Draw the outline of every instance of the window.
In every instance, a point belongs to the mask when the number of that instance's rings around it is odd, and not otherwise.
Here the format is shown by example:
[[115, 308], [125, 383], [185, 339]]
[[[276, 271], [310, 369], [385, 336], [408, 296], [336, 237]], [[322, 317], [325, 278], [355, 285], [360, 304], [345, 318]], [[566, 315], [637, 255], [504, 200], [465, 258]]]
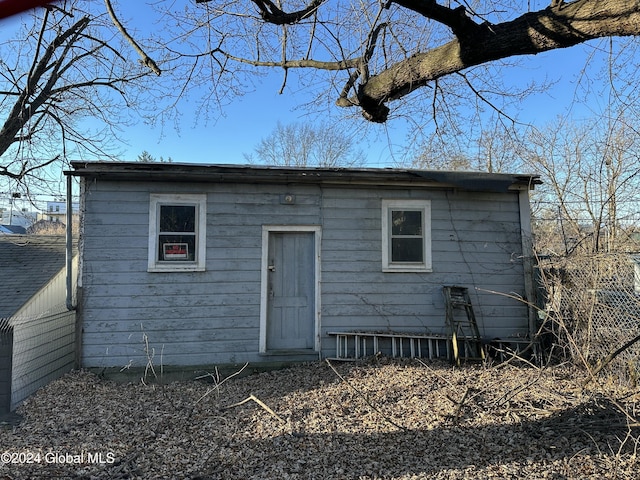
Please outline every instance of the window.
[[430, 200], [382, 200], [382, 271], [397, 271], [401, 272], [424, 271], [431, 271], [432, 267], [431, 256], [431, 235]]
[[205, 269], [206, 210], [206, 195], [180, 194], [173, 195], [163, 194], [150, 194], [148, 271], [201, 271]]

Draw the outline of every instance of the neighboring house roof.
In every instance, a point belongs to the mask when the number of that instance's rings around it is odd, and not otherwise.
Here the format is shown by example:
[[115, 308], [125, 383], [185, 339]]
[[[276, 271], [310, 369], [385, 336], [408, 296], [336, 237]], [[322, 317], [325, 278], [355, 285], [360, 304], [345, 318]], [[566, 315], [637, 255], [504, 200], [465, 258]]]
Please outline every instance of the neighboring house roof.
[[66, 257], [65, 236], [0, 235], [0, 289], [0, 319], [11, 317], [56, 274], [65, 266]]
[[112, 162], [76, 162], [71, 163], [74, 171], [65, 173], [70, 175], [97, 178], [110, 178], [125, 181], [160, 181], [261, 183], [295, 183], [345, 185], [389, 185], [406, 186], [411, 185], [441, 188], [454, 188], [471, 191], [494, 192], [505, 192], [510, 190], [531, 189], [541, 182], [538, 175], [447, 171], [431, 171], [406, 169], [342, 168], [322, 168], [228, 165], [215, 165], [172, 163]]
[[22, 226], [14, 225], [0, 225], [0, 234], [24, 234], [26, 233], [26, 229]]

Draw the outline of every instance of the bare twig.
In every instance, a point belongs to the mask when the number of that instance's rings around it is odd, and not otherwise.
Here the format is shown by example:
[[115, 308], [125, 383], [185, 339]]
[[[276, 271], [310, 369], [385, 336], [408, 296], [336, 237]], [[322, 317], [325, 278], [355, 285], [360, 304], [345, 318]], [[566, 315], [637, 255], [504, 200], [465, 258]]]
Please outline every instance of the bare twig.
[[214, 384], [215, 384], [213, 388], [209, 388], [196, 402], [196, 404], [198, 403], [206, 397], [213, 391], [219, 391], [220, 386], [230, 379], [240, 374], [250, 363], [246, 362], [241, 369], [228, 376], [220, 381], [219, 379], [220, 377], [216, 367], [216, 375], [209, 373], [205, 375], [199, 376], [195, 378], [198, 380], [209, 377], [213, 380]]
[[453, 417], [454, 417], [453, 422], [457, 425], [459, 421], [460, 414], [463, 406], [470, 392], [475, 389], [468, 387], [467, 388], [462, 398], [459, 402], [457, 402], [452, 399], [448, 397], [447, 398], [452, 401], [456, 404], [456, 406]]
[[640, 341], [640, 335], [638, 335], [630, 340], [620, 347], [614, 351], [610, 353], [602, 359], [600, 359], [594, 369], [590, 372], [591, 376], [585, 379], [582, 386], [588, 385], [602, 369], [606, 367], [613, 359], [639, 341]]
[[[504, 348], [492, 347], [493, 351], [509, 357], [504, 361], [495, 366], [498, 368], [503, 368], [507, 365], [509, 365], [512, 361], [516, 360], [520, 362], [525, 363], [531, 367], [537, 369], [541, 368], [537, 365], [518, 354], [515, 350], [508, 348]], [[524, 353], [530, 348], [531, 343], [525, 348]]]
[[237, 403], [221, 408], [223, 410], [227, 410], [236, 407], [240, 406], [250, 401], [252, 401], [259, 405], [262, 408], [271, 415], [283, 423], [286, 423], [284, 419], [283, 419], [278, 415], [269, 407], [263, 402], [252, 394], [245, 399]]

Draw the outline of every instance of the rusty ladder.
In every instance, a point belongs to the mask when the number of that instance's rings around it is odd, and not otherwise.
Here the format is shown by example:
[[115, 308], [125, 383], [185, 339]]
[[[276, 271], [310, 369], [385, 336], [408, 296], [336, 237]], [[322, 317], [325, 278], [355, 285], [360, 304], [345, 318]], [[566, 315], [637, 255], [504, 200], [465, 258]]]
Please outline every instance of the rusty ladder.
[[453, 358], [454, 363], [459, 366], [462, 360], [485, 360], [485, 355], [480, 335], [475, 316], [467, 288], [458, 286], [443, 286], [443, 293], [445, 298], [446, 322], [450, 329], [451, 335]]

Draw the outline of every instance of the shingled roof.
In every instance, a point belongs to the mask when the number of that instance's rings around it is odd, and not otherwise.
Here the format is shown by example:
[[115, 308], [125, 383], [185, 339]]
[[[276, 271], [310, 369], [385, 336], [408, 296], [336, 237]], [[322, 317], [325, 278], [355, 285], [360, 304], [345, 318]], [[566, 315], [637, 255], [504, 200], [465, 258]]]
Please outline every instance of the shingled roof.
[[5, 319], [13, 315], [56, 274], [65, 266], [66, 252], [64, 236], [30, 235], [0, 235], [0, 319]]

